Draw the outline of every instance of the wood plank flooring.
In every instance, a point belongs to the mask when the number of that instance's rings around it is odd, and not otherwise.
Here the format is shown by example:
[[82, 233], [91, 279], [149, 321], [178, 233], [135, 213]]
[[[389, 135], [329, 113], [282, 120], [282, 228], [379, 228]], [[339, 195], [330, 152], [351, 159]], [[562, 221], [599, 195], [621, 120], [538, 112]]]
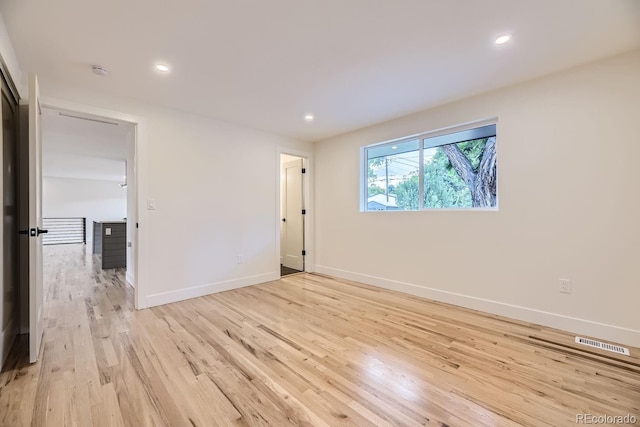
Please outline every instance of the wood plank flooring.
[[575, 425], [577, 413], [640, 416], [640, 350], [632, 348], [632, 358], [576, 346], [570, 334], [346, 281], [308, 274], [295, 275], [278, 281], [141, 311], [133, 310], [133, 292], [125, 283], [123, 270], [100, 271], [91, 255], [85, 254], [83, 245], [46, 246], [46, 318], [42, 360], [33, 366], [26, 363], [26, 339], [16, 344], [0, 377], [0, 426], [311, 426], [552, 426]]

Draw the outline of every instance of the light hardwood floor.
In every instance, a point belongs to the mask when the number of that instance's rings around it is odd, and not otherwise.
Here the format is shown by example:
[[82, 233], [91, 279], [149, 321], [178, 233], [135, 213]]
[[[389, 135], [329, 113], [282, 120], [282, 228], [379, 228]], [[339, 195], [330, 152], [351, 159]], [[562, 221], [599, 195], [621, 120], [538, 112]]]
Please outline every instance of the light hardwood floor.
[[609, 353], [575, 346], [570, 334], [341, 280], [307, 274], [297, 275], [274, 282], [141, 311], [133, 311], [133, 291], [124, 283], [122, 271], [100, 271], [80, 246], [46, 247], [46, 325], [42, 360], [33, 366], [26, 363], [24, 338], [15, 347], [0, 377], [0, 426], [247, 426], [251, 425], [358, 426], [432, 425], [437, 426], [551, 426], [574, 425], [578, 413], [640, 416], [640, 350], [632, 349], [632, 357], [618, 357]]

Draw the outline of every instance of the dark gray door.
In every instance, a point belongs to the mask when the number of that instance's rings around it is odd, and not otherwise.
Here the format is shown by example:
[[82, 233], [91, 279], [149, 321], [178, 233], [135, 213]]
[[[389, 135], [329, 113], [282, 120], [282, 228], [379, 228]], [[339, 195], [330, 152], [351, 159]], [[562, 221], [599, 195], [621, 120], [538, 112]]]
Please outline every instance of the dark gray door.
[[3, 167], [1, 184], [3, 191], [2, 258], [2, 287], [0, 315], [1, 340], [0, 345], [0, 362], [4, 361], [10, 346], [17, 332], [18, 323], [19, 291], [19, 279], [17, 267], [17, 180], [16, 174], [18, 141], [17, 132], [17, 107], [16, 102], [3, 84], [1, 94], [2, 132], [2, 163]]

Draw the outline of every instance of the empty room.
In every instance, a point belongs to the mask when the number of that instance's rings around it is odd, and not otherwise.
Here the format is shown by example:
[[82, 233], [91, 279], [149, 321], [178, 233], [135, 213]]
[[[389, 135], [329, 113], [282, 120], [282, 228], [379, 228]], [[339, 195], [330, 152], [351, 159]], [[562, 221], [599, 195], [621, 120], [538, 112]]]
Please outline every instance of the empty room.
[[640, 167], [640, 2], [636, 0], [576, 0], [521, 2], [505, 0], [303, 0], [179, 2], [0, 0], [0, 57], [3, 214], [0, 313], [0, 426], [547, 426], [640, 424]]

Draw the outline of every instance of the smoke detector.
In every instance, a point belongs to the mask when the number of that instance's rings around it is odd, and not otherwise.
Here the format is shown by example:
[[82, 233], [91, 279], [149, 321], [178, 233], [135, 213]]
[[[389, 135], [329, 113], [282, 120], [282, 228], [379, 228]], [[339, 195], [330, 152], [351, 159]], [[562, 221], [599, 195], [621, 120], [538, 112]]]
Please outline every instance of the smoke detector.
[[92, 65], [92, 72], [97, 75], [101, 76], [105, 76], [108, 74], [108, 70], [104, 67], [100, 65]]

